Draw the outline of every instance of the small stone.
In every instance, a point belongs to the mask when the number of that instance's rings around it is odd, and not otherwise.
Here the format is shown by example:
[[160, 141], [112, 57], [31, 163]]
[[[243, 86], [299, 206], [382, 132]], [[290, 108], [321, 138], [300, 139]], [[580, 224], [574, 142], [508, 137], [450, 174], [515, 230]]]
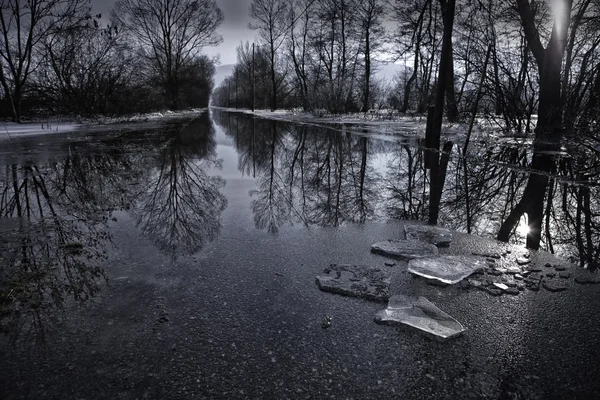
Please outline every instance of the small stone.
[[524, 257], [518, 257], [516, 260], [517, 264], [520, 265], [525, 265], [530, 263], [532, 261], [528, 258]]
[[517, 267], [510, 267], [506, 268], [506, 273], [511, 274], [517, 274], [521, 272], [521, 269]]
[[323, 318], [321, 325], [322, 328], [325, 329], [329, 328], [332, 324], [332, 317], [327, 315]]
[[482, 286], [482, 282], [481, 282], [477, 280], [469, 280], [470, 285], [474, 287], [478, 287]]
[[517, 283], [513, 281], [507, 281], [503, 283], [510, 288], [513, 288], [517, 286]]
[[482, 290], [493, 296], [499, 296], [503, 293], [501, 289], [494, 287], [482, 287]]
[[396, 263], [394, 262], [386, 261], [384, 264], [385, 266], [392, 267], [396, 265]]
[[576, 283], [583, 284], [596, 284], [600, 283], [600, 279], [599, 278], [595, 276], [588, 275], [586, 276], [582, 275], [580, 276], [576, 276], [574, 279]]
[[471, 285], [470, 285], [469, 281], [465, 280], [461, 280], [463, 281], [460, 281], [460, 284], [461, 288], [465, 289], [469, 289]]
[[510, 287], [505, 290], [504, 291], [505, 294], [513, 295], [517, 295], [521, 292], [515, 287]]
[[518, 280], [522, 280], [525, 278], [520, 274], [516, 274], [515, 273], [514, 278]]
[[552, 292], [558, 292], [562, 291], [567, 290], [567, 287], [563, 284], [559, 282], [551, 282], [547, 281], [542, 283], [542, 286], [546, 289]]
[[524, 291], [525, 287], [524, 285], [519, 283], [518, 285], [517, 283], [517, 289], [520, 291]]
[[570, 278], [571, 275], [570, 272], [564, 272], [564, 271], [559, 273], [559, 277], [563, 279], [567, 279]]
[[526, 266], [526, 271], [531, 272], [542, 272], [543, 270], [542, 268], [535, 266], [528, 266], [527, 268]]
[[524, 254], [523, 252], [523, 257], [526, 258], [530, 258], [530, 254], [529, 252], [525, 252]]
[[566, 267], [561, 265], [555, 265], [554, 268], [555, 270], [560, 272], [561, 271], [565, 271], [566, 269]]
[[500, 289], [504, 291], [509, 288], [508, 287], [508, 286], [502, 283], [494, 283], [493, 285]]
[[433, 286], [442, 287], [446, 287], [450, 284], [446, 283], [445, 283], [435, 279], [430, 279], [424, 278], [427, 284]]
[[546, 273], [546, 276], [550, 278], [554, 278], [556, 275], [556, 273], [552, 272], [548, 272], [550, 273]]
[[477, 256], [483, 257], [487, 259], [488, 258], [495, 259], [499, 259], [502, 257], [498, 254], [490, 253], [473, 252], [470, 254]]
[[550, 263], [546, 263], [545, 266], [547, 268], [552, 268], [552, 264]]
[[536, 292], [540, 290], [540, 285], [538, 284], [533, 284], [529, 286], [528, 285], [528, 289], [532, 291], [535, 291]]

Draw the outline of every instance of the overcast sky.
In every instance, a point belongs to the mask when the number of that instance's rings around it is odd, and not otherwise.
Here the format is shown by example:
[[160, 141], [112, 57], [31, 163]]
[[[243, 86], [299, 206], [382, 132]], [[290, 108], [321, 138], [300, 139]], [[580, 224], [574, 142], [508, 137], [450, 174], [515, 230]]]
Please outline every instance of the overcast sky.
[[[234, 64], [236, 61], [236, 54], [235, 50], [241, 41], [253, 41], [255, 37], [255, 32], [247, 28], [249, 22], [248, 11], [250, 4], [252, 0], [216, 0], [217, 4], [224, 14], [224, 20], [222, 25], [218, 28], [218, 32], [224, 39], [222, 44], [215, 48], [208, 47], [203, 50], [205, 54], [212, 56], [220, 55], [221, 64]], [[92, 0], [93, 13], [101, 13], [104, 18], [108, 17], [111, 9], [116, 0]]]

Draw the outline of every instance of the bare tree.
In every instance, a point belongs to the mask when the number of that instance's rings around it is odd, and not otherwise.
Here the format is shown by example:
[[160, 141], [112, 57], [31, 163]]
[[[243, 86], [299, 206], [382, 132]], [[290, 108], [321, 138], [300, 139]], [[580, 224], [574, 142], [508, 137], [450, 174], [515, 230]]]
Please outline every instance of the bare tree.
[[276, 66], [276, 54], [283, 43], [287, 32], [287, 3], [283, 0], [254, 0], [250, 7], [250, 17], [257, 21], [256, 24], [249, 24], [250, 28], [258, 30], [261, 40], [269, 49], [270, 63], [271, 91], [271, 110], [277, 109], [278, 92], [280, 88], [281, 80], [277, 79]]
[[159, 80], [171, 107], [175, 109], [179, 107], [181, 84], [181, 74], [183, 69], [198, 56], [203, 47], [218, 45], [222, 40], [221, 36], [216, 33], [216, 29], [223, 22], [223, 14], [214, 0], [118, 0], [112, 13], [113, 18], [118, 26], [122, 26], [138, 41], [142, 49], [142, 53], [158, 74]]
[[362, 112], [367, 112], [370, 108], [370, 100], [371, 102], [370, 92], [372, 69], [372, 55], [381, 44], [381, 39], [383, 35], [383, 23], [382, 18], [384, 14], [385, 10], [383, 3], [379, 0], [367, 0], [359, 2], [358, 11], [364, 43], [364, 76], [363, 99]]
[[553, 157], [547, 152], [555, 150], [563, 135], [561, 105], [561, 76], [563, 60], [571, 18], [572, 0], [563, 0], [554, 2], [555, 15], [547, 46], [543, 46], [540, 36], [540, 29], [536, 27], [534, 10], [528, 0], [517, 0], [518, 9], [528, 46], [537, 62], [540, 77], [539, 102], [538, 113], [539, 117], [536, 129], [532, 167], [536, 172], [531, 174], [521, 200], [513, 209], [503, 224], [498, 235], [499, 240], [508, 241], [509, 236], [523, 214], [527, 213], [530, 230], [527, 236], [527, 247], [539, 249], [541, 239], [544, 199], [549, 179], [548, 174], [552, 172], [554, 165]]
[[85, 0], [31, 0], [27, 1], [11, 0], [3, 0], [0, 4], [0, 81], [10, 105], [12, 117], [15, 122], [21, 122], [22, 102], [23, 96], [31, 73], [36, 67], [39, 58], [35, 54], [45, 38], [53, 34], [81, 24], [84, 19], [89, 18], [89, 3]]
[[100, 29], [94, 19], [94, 26], [83, 26], [53, 35], [44, 42], [43, 61], [34, 75], [34, 85], [39, 98], [45, 100], [48, 108], [56, 112], [72, 112], [85, 115], [106, 114], [122, 112], [126, 106], [128, 110], [131, 102], [128, 88], [135, 84], [136, 65], [134, 53], [119, 33], [116, 26], [109, 26]]

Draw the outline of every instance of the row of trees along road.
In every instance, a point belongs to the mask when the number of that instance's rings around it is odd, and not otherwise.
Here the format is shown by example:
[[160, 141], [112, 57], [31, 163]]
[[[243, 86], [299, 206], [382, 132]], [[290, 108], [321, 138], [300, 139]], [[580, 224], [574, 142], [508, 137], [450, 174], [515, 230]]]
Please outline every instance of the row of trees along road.
[[[237, 49], [238, 59], [231, 75], [214, 92], [213, 105], [246, 108], [283, 108], [300, 107], [311, 111], [321, 109], [334, 113], [369, 110], [373, 108], [390, 107], [403, 111], [425, 112], [429, 104], [433, 104], [442, 50], [445, 0], [254, 0], [249, 11], [253, 21], [249, 26], [257, 31], [257, 43], [243, 43]], [[539, 69], [547, 56], [550, 64], [559, 68], [559, 80], [552, 84], [560, 92], [552, 98], [560, 99], [557, 117], [571, 126], [590, 119], [598, 109], [600, 42], [600, 2], [589, 0], [530, 1], [526, 0], [467, 0], [456, 2], [445, 89], [446, 117], [450, 120], [466, 119], [471, 115], [477, 99], [479, 111], [488, 114], [499, 126], [522, 133], [533, 131], [535, 123], [531, 118], [547, 97], [541, 95], [545, 71]], [[405, 66], [391, 85], [375, 77], [376, 68], [391, 60]], [[541, 49], [564, 38], [560, 45], [554, 44], [545, 53]]]
[[[528, 216], [530, 231], [527, 240], [528, 248], [540, 247], [545, 199], [550, 197], [556, 166], [555, 155], [565, 135], [593, 141], [592, 147], [597, 147], [600, 110], [600, 2], [591, 0], [376, 0], [254, 0], [249, 12], [260, 41], [255, 44], [241, 44], [238, 49], [238, 59], [232, 73], [214, 93], [212, 103], [219, 106], [251, 108], [302, 107], [306, 111], [325, 110], [332, 113], [363, 111], [381, 107], [395, 108], [403, 112], [426, 112], [428, 105], [437, 105], [431, 125], [438, 138], [444, 108], [446, 118], [451, 121], [465, 120], [472, 127], [476, 116], [485, 116], [496, 128], [518, 134], [534, 136], [533, 174], [499, 231], [498, 239], [507, 240], [524, 214]], [[390, 87], [374, 78], [374, 68], [383, 61], [395, 61], [405, 66]], [[443, 179], [432, 186], [432, 203], [441, 195]], [[430, 215], [430, 223], [437, 223], [437, 212]], [[436, 162], [432, 174], [432, 181], [437, 181]], [[468, 138], [462, 152], [467, 153]]]
[[19, 122], [24, 115], [67, 113], [85, 115], [141, 112], [165, 108], [206, 107], [213, 87], [214, 61], [201, 53], [202, 47], [217, 45], [222, 40], [215, 30], [223, 22], [223, 15], [215, 0], [117, 0], [111, 13], [108, 25], [101, 15], [93, 15], [90, 0], [3, 0], [0, 4], [0, 75], [1, 93], [0, 114]]

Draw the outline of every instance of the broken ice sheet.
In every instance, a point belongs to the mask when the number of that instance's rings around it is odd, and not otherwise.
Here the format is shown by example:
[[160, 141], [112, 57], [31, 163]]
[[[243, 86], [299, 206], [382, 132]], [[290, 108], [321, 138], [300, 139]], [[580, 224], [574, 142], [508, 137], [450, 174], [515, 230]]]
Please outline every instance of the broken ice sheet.
[[320, 290], [343, 295], [363, 298], [368, 300], [384, 302], [388, 300], [389, 294], [389, 287], [391, 279], [389, 273], [379, 268], [356, 265], [338, 264], [332, 264], [324, 270], [325, 275], [316, 276], [316, 281]]
[[429, 243], [438, 246], [449, 246], [452, 240], [452, 234], [448, 229], [435, 226], [421, 225], [406, 225], [404, 227], [407, 240], [417, 240]]
[[459, 322], [441, 310], [431, 302], [424, 297], [411, 297], [403, 295], [395, 295], [390, 298], [386, 309], [381, 311], [376, 314], [375, 319], [376, 323], [391, 324], [404, 324], [420, 330], [441, 340], [447, 340], [458, 336], [466, 330]]
[[379, 253], [387, 256], [404, 259], [409, 259], [436, 256], [438, 255], [438, 248], [434, 245], [414, 240], [392, 240], [388, 241], [378, 242], [371, 245], [371, 251], [375, 253]]
[[485, 264], [483, 260], [474, 257], [460, 256], [439, 256], [441, 257], [414, 259], [408, 262], [408, 271], [412, 273], [426, 278], [433, 279], [449, 284], [454, 284], [469, 276], [478, 270], [484, 268]]

